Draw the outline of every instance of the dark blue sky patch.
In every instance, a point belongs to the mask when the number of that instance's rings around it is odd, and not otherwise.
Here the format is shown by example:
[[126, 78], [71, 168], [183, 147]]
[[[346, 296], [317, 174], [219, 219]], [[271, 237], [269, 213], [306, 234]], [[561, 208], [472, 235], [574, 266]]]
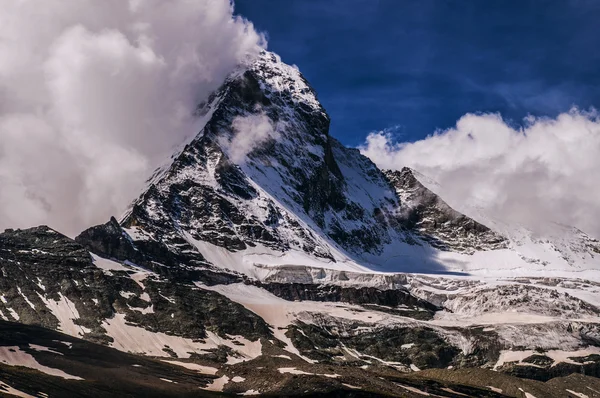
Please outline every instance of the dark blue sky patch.
[[391, 128], [402, 135], [401, 140], [417, 140], [439, 129], [451, 127], [464, 114], [470, 112], [499, 112], [506, 119], [518, 124], [528, 114], [553, 117], [575, 105], [585, 109], [600, 103], [600, 2], [585, 0], [543, 2], [531, 0], [450, 1], [438, 0], [405, 1], [399, 0], [236, 0], [236, 12], [253, 21], [258, 29], [268, 33], [269, 48], [281, 55], [285, 62], [297, 65], [318, 92], [319, 98], [332, 118], [332, 134], [348, 145], [358, 145], [369, 132]]

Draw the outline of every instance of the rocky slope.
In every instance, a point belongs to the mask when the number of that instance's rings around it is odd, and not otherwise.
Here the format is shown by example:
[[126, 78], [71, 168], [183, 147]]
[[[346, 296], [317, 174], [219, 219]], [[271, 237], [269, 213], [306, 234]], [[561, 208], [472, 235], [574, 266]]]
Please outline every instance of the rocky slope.
[[[355, 396], [547, 396], [594, 395], [600, 373], [600, 278], [596, 264], [597, 241], [584, 235], [566, 245], [550, 237], [522, 244], [498, 224], [458, 212], [440, 198], [424, 177], [409, 169], [382, 172], [357, 150], [345, 147], [329, 135], [329, 119], [315, 93], [296, 68], [283, 64], [276, 55], [265, 52], [253, 63], [233, 74], [198, 112], [208, 121], [198, 136], [173, 157], [173, 163], [157, 171], [123, 218], [85, 230], [74, 241], [47, 227], [0, 233], [0, 316], [4, 321], [44, 327], [81, 339], [82, 352], [111, 348], [153, 361], [147, 373], [135, 374], [130, 385], [123, 381], [123, 395], [138, 382], [169, 395], [213, 391], [235, 394]], [[35, 344], [57, 351], [57, 343], [35, 341], [38, 329], [22, 329], [23, 343], [5, 342], [31, 354], [28, 344]], [[15, 378], [3, 381], [10, 387], [33, 394], [23, 369], [11, 368]], [[74, 366], [62, 368], [64, 372], [80, 377]], [[184, 374], [175, 374], [171, 366], [179, 366]], [[65, 389], [81, 381], [68, 380]]]
[[552, 238], [523, 241], [491, 220], [467, 216], [453, 209], [420, 180], [423, 176], [409, 169], [383, 172], [355, 149], [346, 148], [328, 134], [329, 119], [312, 89], [296, 68], [283, 64], [275, 54], [265, 53], [244, 71], [234, 73], [199, 111], [208, 121], [197, 137], [175, 156], [173, 162], [155, 174], [144, 193], [135, 201], [120, 223], [138, 245], [164, 246], [161, 250], [181, 257], [181, 264], [203, 267], [211, 265], [232, 270], [261, 279], [267, 274], [261, 266], [300, 265], [359, 271], [459, 272], [473, 274], [497, 270], [503, 276], [507, 268], [546, 271], [548, 264], [558, 265], [553, 271], [573, 268], [599, 270], [598, 241], [583, 237], [574, 242]]
[[[260, 362], [262, 380], [246, 378], [238, 375], [257, 376], [249, 368], [238, 365], [236, 376], [230, 379], [224, 371], [190, 362], [153, 359], [125, 353], [41, 328], [0, 321], [0, 371], [0, 394], [4, 396], [37, 397], [128, 397], [136, 396], [155, 397], [169, 397], [222, 396], [242, 394], [251, 395], [268, 379], [273, 396], [286, 397], [305, 395], [320, 397], [412, 397], [428, 395], [446, 397], [483, 397], [496, 398], [521, 395], [525, 393], [548, 397], [596, 396], [600, 385], [600, 379], [576, 374], [568, 377], [559, 377], [546, 382], [539, 382], [477, 369], [461, 371], [436, 370], [409, 374], [392, 374], [383, 370], [377, 372], [342, 369], [341, 374], [304, 372], [292, 367], [274, 367], [272, 362]], [[233, 384], [228, 394], [203, 389], [217, 384]], [[318, 369], [322, 372], [331, 372], [331, 367]], [[289, 361], [281, 357], [281, 364]], [[251, 385], [255, 390], [246, 390]]]

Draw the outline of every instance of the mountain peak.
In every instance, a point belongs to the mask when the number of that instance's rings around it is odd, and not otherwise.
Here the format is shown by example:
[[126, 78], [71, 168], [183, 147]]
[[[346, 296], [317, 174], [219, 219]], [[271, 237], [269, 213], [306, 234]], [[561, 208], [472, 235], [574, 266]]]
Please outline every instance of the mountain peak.
[[295, 105], [301, 106], [306, 111], [315, 111], [325, 114], [325, 111], [318, 100], [315, 90], [313, 89], [296, 66], [289, 65], [281, 61], [280, 56], [274, 53], [266, 51], [262, 51], [255, 61], [249, 66], [248, 71], [254, 75], [261, 84], [261, 88], [266, 92], [267, 97], [272, 98], [274, 94], [279, 96], [283, 95]]

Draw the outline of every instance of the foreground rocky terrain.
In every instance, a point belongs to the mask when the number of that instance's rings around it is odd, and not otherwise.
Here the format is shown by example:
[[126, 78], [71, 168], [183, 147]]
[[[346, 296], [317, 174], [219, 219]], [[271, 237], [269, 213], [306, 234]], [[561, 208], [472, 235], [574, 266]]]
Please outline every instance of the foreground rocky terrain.
[[153, 176], [148, 186], [123, 217], [88, 229], [72, 240], [47, 226], [0, 233], [1, 392], [26, 396], [136, 396], [255, 395], [292, 396], [600, 397], [600, 243], [582, 232], [567, 228], [561, 236], [542, 237], [458, 212], [435, 193], [429, 180], [412, 170], [382, 171], [355, 149], [346, 148], [328, 134], [329, 117], [298, 70], [282, 63], [275, 54], [266, 53], [234, 74], [197, 112], [208, 121], [202, 131]]
[[[315, 374], [292, 368], [277, 368], [277, 361], [263, 359], [248, 363], [246, 368], [219, 370], [191, 362], [149, 358], [130, 354], [38, 327], [0, 321], [0, 351], [2, 352], [0, 394], [8, 396], [37, 397], [63, 396], [76, 397], [95, 396], [99, 397], [144, 396], [152, 397], [185, 396], [227, 396], [228, 394], [198, 389], [217, 384], [226, 386], [230, 374], [237, 372], [231, 379], [237, 386], [230, 389], [232, 394], [250, 385], [257, 389], [268, 380], [272, 396], [291, 396], [306, 395], [326, 397], [345, 396], [353, 397], [396, 396], [431, 396], [454, 397], [459, 396], [492, 397], [521, 396], [524, 390], [542, 396], [578, 396], [582, 390], [589, 396], [595, 397], [600, 386], [600, 380], [579, 374], [554, 378], [547, 382], [531, 381], [480, 369], [449, 370], [435, 370], [409, 374], [400, 374], [384, 369], [362, 372], [348, 368], [334, 368], [342, 374]], [[263, 365], [260, 373], [250, 371], [252, 365]], [[238, 374], [260, 376], [254, 380], [246, 379]], [[351, 381], [361, 386], [348, 384], [343, 381]], [[325, 372], [331, 368], [321, 368]]]

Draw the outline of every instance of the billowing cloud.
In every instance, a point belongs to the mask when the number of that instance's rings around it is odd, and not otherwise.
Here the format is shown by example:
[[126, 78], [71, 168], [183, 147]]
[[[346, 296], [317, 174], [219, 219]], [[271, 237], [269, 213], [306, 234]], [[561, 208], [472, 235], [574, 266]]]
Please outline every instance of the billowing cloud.
[[247, 156], [251, 151], [270, 139], [278, 139], [280, 134], [267, 115], [262, 113], [236, 117], [232, 123], [234, 135], [229, 139], [222, 137], [220, 144], [233, 162], [239, 164], [245, 162]]
[[553, 119], [528, 117], [521, 128], [510, 127], [498, 114], [468, 114], [460, 118], [454, 128], [438, 132], [422, 140], [412, 143], [394, 143], [390, 135], [375, 133], [369, 135], [361, 151], [381, 168], [396, 169], [407, 166], [419, 171], [439, 183], [445, 199], [457, 208], [479, 207], [485, 213], [511, 223], [519, 223], [540, 232], [552, 222], [575, 226], [600, 238], [600, 185], [597, 180], [600, 167], [600, 118], [596, 110], [584, 111], [574, 109]]
[[264, 44], [264, 38], [256, 32], [250, 22], [232, 15], [234, 9], [228, 0], [27, 0], [0, 0], [0, 144], [0, 230], [9, 227], [26, 227], [44, 223], [71, 234], [113, 215], [119, 215], [136, 195], [151, 172], [180, 143], [200, 129], [193, 115], [196, 105], [207, 97], [237, 65], [256, 54]]

